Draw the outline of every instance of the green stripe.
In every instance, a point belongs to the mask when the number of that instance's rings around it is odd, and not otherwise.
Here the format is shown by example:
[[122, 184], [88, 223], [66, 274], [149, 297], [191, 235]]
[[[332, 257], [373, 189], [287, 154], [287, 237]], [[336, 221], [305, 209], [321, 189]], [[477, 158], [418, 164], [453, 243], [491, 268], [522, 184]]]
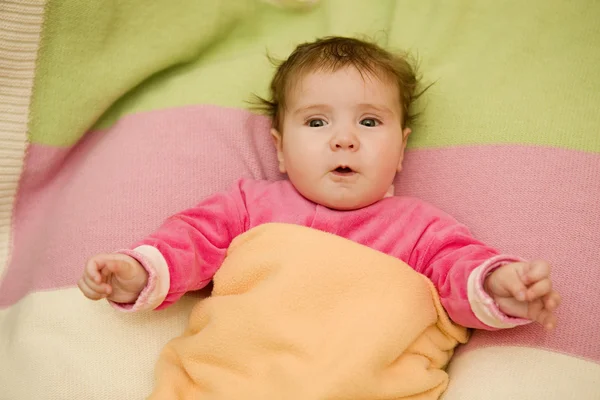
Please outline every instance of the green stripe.
[[[107, 128], [124, 115], [168, 107], [207, 103], [233, 107], [246, 107], [251, 93], [263, 94], [273, 71], [265, 57], [266, 50], [279, 57], [285, 57], [296, 44], [320, 36], [332, 34], [366, 34], [393, 48], [407, 48], [418, 53], [426, 81], [436, 81], [420, 104], [424, 110], [420, 123], [415, 127], [410, 146], [414, 148], [477, 144], [525, 144], [555, 146], [600, 153], [600, 45], [600, 30], [596, 27], [600, 16], [600, 2], [566, 2], [559, 0], [503, 1], [473, 0], [461, 3], [437, 1], [361, 1], [323, 0], [319, 8], [301, 14], [263, 5], [252, 16], [240, 21], [230, 34], [200, 51], [185, 65], [174, 65], [148, 79], [121, 98], [103, 116], [95, 127]], [[32, 131], [32, 140], [55, 145], [72, 143], [78, 136], [50, 138]]]
[[158, 72], [176, 65], [195, 60], [207, 52], [212, 44], [224, 36], [244, 18], [252, 19], [255, 11], [255, 0], [151, 0], [129, 0], [125, 1], [103, 0], [86, 1], [76, 0], [49, 0], [46, 8], [40, 48], [37, 63], [30, 117], [30, 141], [37, 143], [59, 146], [73, 144], [121, 97]]

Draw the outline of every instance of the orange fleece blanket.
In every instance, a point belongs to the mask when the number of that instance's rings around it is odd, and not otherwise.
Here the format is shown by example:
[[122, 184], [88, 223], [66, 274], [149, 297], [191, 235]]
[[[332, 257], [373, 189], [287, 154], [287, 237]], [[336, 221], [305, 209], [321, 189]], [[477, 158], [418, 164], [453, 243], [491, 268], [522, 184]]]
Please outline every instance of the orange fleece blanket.
[[212, 295], [200, 301], [193, 310], [186, 331], [166, 345], [156, 366], [156, 385], [150, 399], [198, 399], [209, 400], [254, 399], [258, 400], [407, 399], [438, 399], [448, 385], [448, 376], [444, 369], [458, 344], [467, 342], [468, 330], [452, 323], [441, 306], [436, 290], [428, 279], [397, 259], [342, 238], [306, 227], [283, 224], [265, 224], [237, 237], [229, 248], [227, 258], [215, 277]]

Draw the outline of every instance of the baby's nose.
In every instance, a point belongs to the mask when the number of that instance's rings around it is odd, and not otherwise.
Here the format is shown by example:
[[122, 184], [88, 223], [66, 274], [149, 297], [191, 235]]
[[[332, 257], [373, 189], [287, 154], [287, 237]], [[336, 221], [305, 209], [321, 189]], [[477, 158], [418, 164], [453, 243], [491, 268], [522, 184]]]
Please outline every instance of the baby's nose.
[[336, 148], [343, 149], [352, 149], [355, 147], [354, 143], [353, 143], [349, 141], [338, 141], [336, 144]]
[[354, 134], [350, 133], [345, 134], [337, 135], [331, 139], [332, 140], [330, 144], [333, 151], [342, 150], [349, 150], [354, 151], [358, 150], [359, 146], [359, 142]]

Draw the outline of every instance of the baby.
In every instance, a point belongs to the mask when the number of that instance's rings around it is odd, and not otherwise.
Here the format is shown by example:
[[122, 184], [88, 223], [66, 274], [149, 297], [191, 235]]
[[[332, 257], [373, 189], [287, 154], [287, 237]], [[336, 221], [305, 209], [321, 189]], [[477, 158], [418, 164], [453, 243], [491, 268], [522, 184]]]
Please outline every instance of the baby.
[[298, 224], [338, 235], [398, 258], [429, 278], [437, 288], [443, 305], [453, 321], [466, 327], [491, 330], [537, 322], [550, 330], [556, 326], [555, 310], [562, 299], [552, 287], [549, 263], [542, 261], [529, 261], [503, 254], [473, 238], [468, 229], [440, 210], [415, 198], [394, 196], [392, 183], [402, 165], [413, 116], [410, 106], [419, 94], [415, 69], [405, 57], [394, 55], [374, 44], [351, 38], [331, 37], [300, 45], [278, 68], [270, 87], [270, 100], [262, 100], [272, 118], [272, 135], [281, 172], [290, 179], [274, 182], [241, 179], [227, 192], [215, 194], [196, 205], [167, 219], [160, 228], [128, 250], [93, 256], [87, 263], [78, 285], [84, 295], [93, 300], [106, 298], [118, 309], [133, 311], [166, 308], [187, 292], [200, 289], [209, 284], [225, 257], [227, 249], [235, 237], [261, 224], [272, 222]]

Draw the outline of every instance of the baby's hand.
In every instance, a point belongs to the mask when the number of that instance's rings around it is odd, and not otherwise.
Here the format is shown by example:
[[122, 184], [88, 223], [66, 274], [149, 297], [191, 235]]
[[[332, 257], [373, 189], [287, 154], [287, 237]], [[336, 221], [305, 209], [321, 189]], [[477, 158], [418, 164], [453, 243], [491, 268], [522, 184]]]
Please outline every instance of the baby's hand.
[[148, 274], [141, 264], [133, 258], [124, 254], [100, 254], [90, 258], [86, 264], [82, 278], [78, 281], [78, 286], [85, 296], [93, 300], [97, 300], [106, 298], [117, 303], [131, 303], [135, 302], [141, 292], [147, 284]]
[[553, 329], [556, 325], [556, 319], [554, 312], [561, 302], [561, 296], [552, 289], [552, 283], [550, 277], [550, 265], [544, 261], [535, 261], [533, 262], [517, 262], [505, 265], [492, 272], [485, 280], [484, 288], [497, 304], [501, 311], [510, 316], [529, 319], [539, 323], [549, 330]]

